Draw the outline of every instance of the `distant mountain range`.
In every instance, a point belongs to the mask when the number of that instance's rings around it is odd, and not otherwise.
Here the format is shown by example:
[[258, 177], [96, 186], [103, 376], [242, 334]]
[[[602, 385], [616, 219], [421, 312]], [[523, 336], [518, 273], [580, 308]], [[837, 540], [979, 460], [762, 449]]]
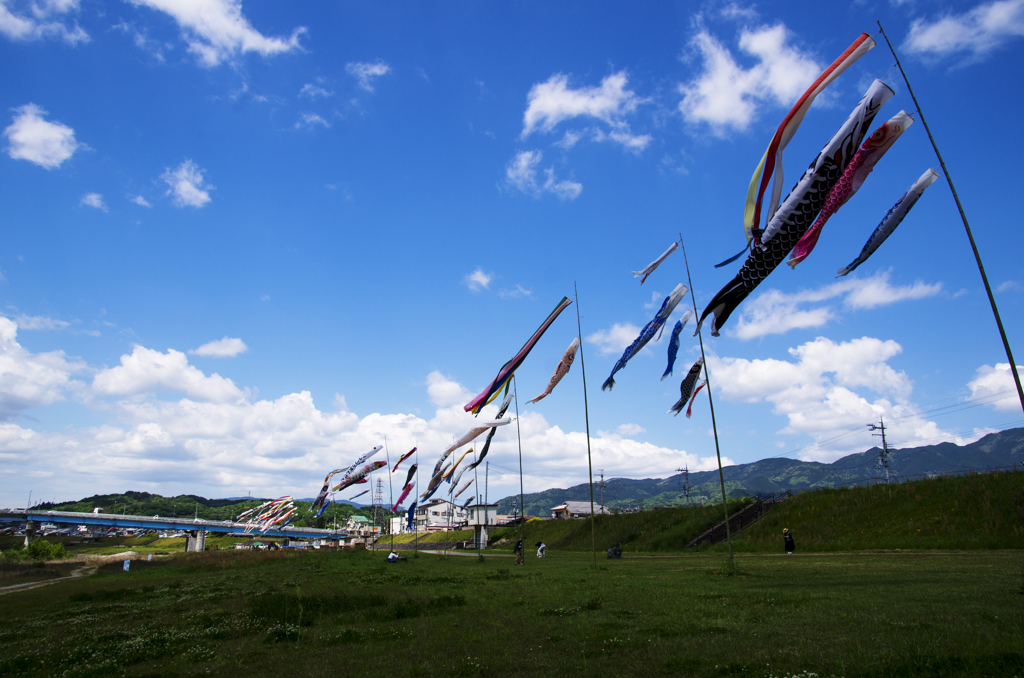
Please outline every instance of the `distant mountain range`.
[[[875, 466], [880, 448], [874, 447], [864, 452], [846, 456], [830, 464], [782, 458], [771, 458], [751, 463], [725, 467], [723, 471], [727, 494], [734, 497], [870, 483], [884, 481], [885, 472]], [[961, 446], [951, 443], [903, 449], [890, 448], [890, 473], [896, 479], [925, 477], [1016, 466], [1024, 473], [1024, 427], [986, 435], [976, 442]], [[613, 509], [681, 505], [684, 477], [681, 473], [662, 479], [639, 479], [615, 478], [605, 481], [603, 492], [606, 506]], [[566, 501], [590, 501], [590, 489], [587, 483], [565, 489], [559, 488], [523, 496], [526, 513], [531, 516], [549, 516], [551, 508]], [[721, 495], [718, 470], [689, 473], [691, 502], [700, 503], [703, 496], [709, 501], [720, 501]], [[519, 497], [510, 496], [498, 501], [499, 513], [511, 513]], [[601, 491], [595, 478], [594, 501], [599, 504]]]

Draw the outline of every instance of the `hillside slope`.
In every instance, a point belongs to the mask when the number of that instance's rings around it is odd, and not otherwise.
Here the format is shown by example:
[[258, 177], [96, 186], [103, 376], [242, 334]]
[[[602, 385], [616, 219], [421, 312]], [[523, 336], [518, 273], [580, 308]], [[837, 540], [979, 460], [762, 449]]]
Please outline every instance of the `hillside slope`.
[[[731, 497], [845, 486], [871, 481], [880, 476], [874, 465], [879, 449], [873, 448], [863, 452], [846, 456], [830, 464], [782, 458], [770, 458], [747, 464], [728, 466], [723, 469], [727, 494]], [[1020, 467], [1024, 459], [1024, 427], [990, 434], [963, 447], [950, 443], [903, 449], [889, 448], [893, 452], [891, 467], [896, 478], [927, 477], [1000, 467]], [[678, 474], [662, 479], [638, 479], [616, 478], [605, 481], [605, 506], [616, 509], [679, 505], [683, 476]], [[527, 515], [548, 517], [551, 507], [568, 500], [589, 501], [590, 493], [589, 485], [581, 484], [568, 488], [557, 488], [525, 495], [524, 500]], [[691, 498], [707, 497], [709, 502], [720, 501], [719, 477], [716, 471], [690, 472]], [[499, 501], [499, 511], [509, 514], [518, 497], [513, 495]], [[595, 484], [595, 502], [600, 491]]]

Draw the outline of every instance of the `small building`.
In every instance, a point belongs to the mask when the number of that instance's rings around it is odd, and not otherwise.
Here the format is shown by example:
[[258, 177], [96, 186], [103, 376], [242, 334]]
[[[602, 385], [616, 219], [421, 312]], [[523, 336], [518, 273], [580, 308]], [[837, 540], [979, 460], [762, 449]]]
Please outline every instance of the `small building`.
[[474, 528], [474, 548], [479, 549], [483, 549], [487, 547], [488, 541], [488, 528], [497, 525], [497, 504], [471, 504], [466, 507], [468, 512], [467, 521], [467, 526]]
[[[579, 518], [591, 517], [591, 505], [589, 501], [567, 501], [559, 505], [551, 508], [552, 518], [558, 519]], [[611, 511], [604, 507], [598, 504], [594, 504], [594, 515], [611, 515]]]

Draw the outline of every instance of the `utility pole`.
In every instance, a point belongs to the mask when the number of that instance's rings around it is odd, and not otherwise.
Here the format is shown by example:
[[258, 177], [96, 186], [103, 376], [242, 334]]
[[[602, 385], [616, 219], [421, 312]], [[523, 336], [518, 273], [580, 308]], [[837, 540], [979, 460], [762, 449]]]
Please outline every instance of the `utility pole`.
[[488, 505], [488, 486], [489, 464], [489, 460], [485, 464], [485, 484], [484, 503]]
[[880, 436], [882, 439], [882, 447], [876, 462], [876, 468], [884, 468], [886, 477], [887, 485], [891, 482], [890, 476], [889, 463], [890, 453], [887, 447], [885, 433], [884, 420], [880, 415], [880, 422], [878, 425], [872, 424], [867, 425], [870, 431], [880, 430], [881, 434], [871, 434], [874, 436]]

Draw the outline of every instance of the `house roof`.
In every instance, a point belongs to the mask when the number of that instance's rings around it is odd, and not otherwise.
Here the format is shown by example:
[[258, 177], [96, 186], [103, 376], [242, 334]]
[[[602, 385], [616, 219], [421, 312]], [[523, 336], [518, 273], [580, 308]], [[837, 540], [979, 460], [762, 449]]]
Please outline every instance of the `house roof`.
[[[591, 506], [590, 502], [580, 501], [568, 501], [551, 508], [552, 511], [565, 510], [570, 513], [587, 515], [591, 515]], [[610, 514], [609, 510], [599, 504], [594, 504], [594, 512], [599, 515], [604, 514]]]
[[357, 515], [352, 515], [354, 516], [350, 516], [350, 520], [354, 521], [355, 522], [366, 522], [366, 523], [370, 522], [369, 519], [363, 516]]

